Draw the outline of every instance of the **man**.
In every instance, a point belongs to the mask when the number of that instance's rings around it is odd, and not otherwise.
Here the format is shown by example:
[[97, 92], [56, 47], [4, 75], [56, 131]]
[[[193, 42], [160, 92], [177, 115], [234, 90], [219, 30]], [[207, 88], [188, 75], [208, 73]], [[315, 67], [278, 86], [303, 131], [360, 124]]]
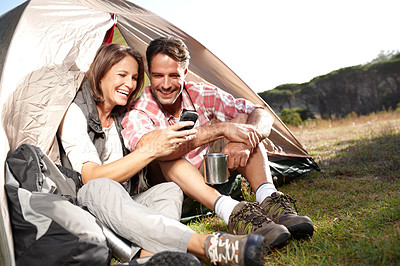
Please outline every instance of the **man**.
[[[141, 141], [158, 133], [158, 129], [167, 128], [178, 121], [183, 110], [194, 110], [200, 115], [196, 125], [197, 137], [185, 144], [177, 144], [176, 152], [167, 158], [163, 158], [148, 167], [148, 183], [157, 183], [155, 176], [160, 173], [168, 180], [176, 182], [188, 196], [200, 202], [212, 210], [227, 223], [229, 231], [236, 234], [260, 233], [264, 235], [268, 246], [272, 248], [285, 243], [290, 236], [311, 236], [314, 230], [312, 222], [308, 217], [298, 215], [289, 204], [289, 197], [277, 191], [273, 183], [266, 151], [260, 141], [268, 137], [274, 120], [263, 108], [243, 99], [236, 99], [231, 95], [217, 88], [185, 81], [188, 70], [190, 56], [186, 45], [179, 39], [172, 37], [162, 37], [152, 41], [147, 49], [146, 54], [151, 85], [145, 88], [143, 93], [123, 120], [123, 134], [126, 147], [132, 151], [141, 146]], [[239, 171], [249, 182], [256, 195], [257, 203], [239, 202], [227, 196], [222, 195], [214, 188], [204, 183], [202, 175], [198, 169], [202, 167], [203, 155], [209, 151], [210, 143], [225, 138], [228, 142], [221, 152], [228, 155], [228, 167]], [[215, 119], [220, 123], [210, 123]], [[177, 132], [171, 129], [171, 135]]]

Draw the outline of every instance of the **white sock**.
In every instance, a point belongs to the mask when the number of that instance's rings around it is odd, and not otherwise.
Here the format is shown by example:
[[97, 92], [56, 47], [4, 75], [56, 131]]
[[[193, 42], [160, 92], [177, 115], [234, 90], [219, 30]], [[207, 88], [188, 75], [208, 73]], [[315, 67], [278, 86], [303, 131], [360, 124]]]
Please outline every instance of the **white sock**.
[[273, 183], [265, 183], [261, 185], [257, 188], [255, 195], [256, 193], [256, 201], [259, 203], [261, 203], [265, 198], [269, 196], [273, 193], [277, 191]]
[[222, 195], [216, 200], [216, 201], [214, 205], [214, 210], [217, 215], [224, 220], [224, 221], [227, 225], [229, 221], [229, 218], [234, 208], [239, 202], [240, 201], [235, 200], [228, 196]]

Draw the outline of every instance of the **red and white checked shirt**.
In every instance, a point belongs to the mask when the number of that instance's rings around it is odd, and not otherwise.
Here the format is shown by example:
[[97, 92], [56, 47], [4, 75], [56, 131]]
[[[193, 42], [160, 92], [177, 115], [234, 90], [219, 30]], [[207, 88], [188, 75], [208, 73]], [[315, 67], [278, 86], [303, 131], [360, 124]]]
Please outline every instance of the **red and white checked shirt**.
[[[198, 127], [210, 124], [212, 119], [222, 122], [228, 121], [235, 117], [240, 113], [250, 114], [256, 108], [262, 108], [262, 106], [256, 105], [247, 100], [240, 98], [236, 99], [228, 93], [218, 88], [209, 86], [202, 83], [195, 83], [189, 82], [185, 84], [185, 88], [182, 92], [182, 109], [198, 111], [199, 118], [194, 127]], [[138, 142], [142, 136], [151, 131], [158, 129], [162, 129], [174, 124], [180, 120], [170, 114], [160, 105], [152, 94], [149, 86], [147, 86], [140, 97], [135, 102], [131, 111], [126, 114], [122, 122], [123, 129], [122, 134], [124, 138], [125, 145], [130, 151], [134, 151]], [[184, 157], [198, 168], [202, 163], [204, 154], [208, 151], [210, 145], [206, 144], [191, 151]]]

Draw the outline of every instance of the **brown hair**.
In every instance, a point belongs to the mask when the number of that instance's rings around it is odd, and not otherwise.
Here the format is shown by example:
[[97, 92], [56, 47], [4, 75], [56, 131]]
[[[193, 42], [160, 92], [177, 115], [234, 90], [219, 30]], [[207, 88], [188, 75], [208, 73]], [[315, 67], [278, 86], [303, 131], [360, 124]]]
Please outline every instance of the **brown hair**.
[[143, 89], [144, 79], [144, 65], [143, 60], [140, 54], [132, 48], [124, 46], [120, 44], [108, 44], [100, 47], [97, 52], [94, 59], [87, 72], [85, 77], [91, 85], [91, 92], [94, 99], [96, 103], [103, 103], [104, 101], [103, 94], [100, 87], [100, 81], [104, 76], [107, 72], [111, 68], [127, 56], [131, 56], [137, 61], [138, 65], [138, 72], [137, 85], [134, 92], [130, 96], [127, 103], [125, 107], [116, 107], [122, 111], [127, 111], [131, 107], [134, 100], [139, 97]]
[[148, 71], [150, 72], [151, 66], [151, 62], [154, 56], [158, 54], [164, 54], [170, 57], [180, 63], [185, 70], [189, 65], [190, 55], [187, 47], [184, 42], [180, 39], [175, 37], [170, 36], [168, 37], [160, 37], [151, 41], [146, 51], [146, 55], [148, 67]]

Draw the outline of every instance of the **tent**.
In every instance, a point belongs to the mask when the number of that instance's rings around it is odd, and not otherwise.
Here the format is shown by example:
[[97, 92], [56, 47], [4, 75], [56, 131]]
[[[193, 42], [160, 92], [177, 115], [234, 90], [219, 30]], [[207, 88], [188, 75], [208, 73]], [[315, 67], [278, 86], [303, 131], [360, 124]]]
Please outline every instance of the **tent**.
[[[5, 159], [9, 150], [13, 150], [23, 143], [35, 144], [54, 161], [58, 161], [58, 148], [55, 136], [60, 121], [73, 98], [83, 78], [83, 73], [88, 69], [97, 49], [105, 39], [124, 43], [135, 48], [144, 56], [148, 42], [159, 36], [174, 35], [183, 39], [189, 48], [191, 55], [188, 80], [200, 81], [215, 85], [238, 97], [243, 97], [257, 104], [261, 104], [276, 118], [269, 140], [264, 143], [268, 149], [273, 173], [280, 179], [295, 177], [318, 167], [301, 144], [263, 100], [244, 83], [241, 79], [213, 54], [189, 35], [162, 18], [130, 2], [123, 0], [29, 0], [0, 17], [0, 105], [1, 115], [0, 138], [0, 161], [3, 168]], [[6, 198], [4, 191], [4, 170], [0, 174], [0, 191], [1, 211], [0, 228], [2, 261], [3, 265], [14, 265], [12, 241]]]

